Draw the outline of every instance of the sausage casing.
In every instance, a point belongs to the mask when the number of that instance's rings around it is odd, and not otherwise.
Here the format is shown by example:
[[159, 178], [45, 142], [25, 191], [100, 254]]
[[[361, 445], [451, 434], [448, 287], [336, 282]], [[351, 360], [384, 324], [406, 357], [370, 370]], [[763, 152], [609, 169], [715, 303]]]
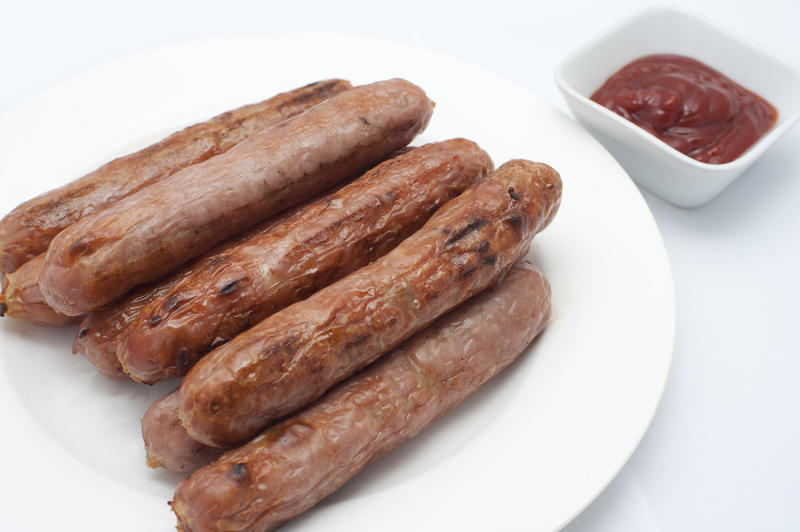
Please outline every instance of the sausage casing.
[[66, 315], [78, 315], [92, 311], [117, 298], [135, 286], [157, 279], [187, 260], [202, 253], [217, 243], [292, 205], [307, 199], [349, 176], [368, 167], [409, 142], [427, 125], [434, 105], [420, 88], [404, 80], [394, 79], [353, 88], [323, 101], [307, 111], [251, 136], [222, 154], [179, 171], [167, 179], [151, 185], [99, 212], [82, 219], [60, 233], [51, 243], [39, 279], [41, 292], [52, 307]]
[[304, 111], [328, 97], [352, 88], [346, 80], [332, 79], [311, 84], [276, 96], [267, 100], [228, 111], [205, 122], [193, 125], [171, 135], [159, 142], [139, 151], [114, 160], [81, 178], [23, 203], [0, 220], [0, 272], [7, 273], [14, 271], [27, 261], [46, 251], [51, 240], [60, 232], [78, 220], [171, 175], [181, 169], [224, 152], [254, 133]]
[[162, 467], [172, 472], [179, 473], [191, 472], [214, 461], [222, 454], [223, 450], [215, 447], [206, 446], [190, 438], [181, 423], [178, 415], [179, 407], [179, 398], [177, 389], [153, 403], [142, 418], [142, 432], [147, 455], [147, 464], [153, 468]]
[[312, 202], [308, 202], [289, 209], [216, 246], [201, 256], [180, 267], [165, 278], [133, 290], [119, 301], [89, 314], [82, 320], [72, 346], [72, 353], [84, 355], [104, 376], [113, 379], [129, 378], [118, 358], [118, 343], [121, 335], [151, 301], [157, 300], [182, 280], [218, 261], [230, 249], [250, 239], [267, 232], [275, 226], [288, 220], [307, 209]]
[[495, 282], [527, 250], [532, 236], [549, 224], [560, 204], [561, 182], [558, 173], [547, 165], [516, 159], [501, 166], [494, 173], [445, 205], [419, 230], [384, 257], [272, 316], [200, 360], [185, 378], [180, 388], [182, 420], [192, 438], [208, 445], [226, 447], [244, 441], [266, 425], [308, 404], [337, 382], [353, 374], [456, 305]]
[[266, 431], [249, 443], [225, 454], [217, 461], [197, 471], [178, 485], [172, 505], [178, 519], [178, 529], [184, 532], [270, 530], [306, 510], [337, 489], [368, 464], [417, 434], [513, 361], [546, 325], [550, 312], [550, 289], [546, 279], [531, 266], [518, 264], [512, 268], [500, 285], [489, 289], [442, 317], [381, 360], [328, 393], [312, 406]]
[[378, 165], [350, 184], [312, 205], [303, 213], [267, 232], [229, 249], [183, 279], [151, 301], [122, 333], [118, 347], [118, 357], [126, 372], [136, 380], [149, 383], [185, 374], [204, 355], [275, 312], [311, 294], [385, 254], [424, 224], [435, 210], [494, 169], [490, 157], [473, 142], [462, 138], [422, 146]]
[[0, 288], [0, 316], [7, 316], [21, 319], [40, 326], [64, 326], [76, 321], [76, 317], [67, 316], [53, 309], [45, 301], [39, 289], [38, 278], [43, 262], [44, 256], [40, 255], [18, 267], [13, 273], [5, 273]]

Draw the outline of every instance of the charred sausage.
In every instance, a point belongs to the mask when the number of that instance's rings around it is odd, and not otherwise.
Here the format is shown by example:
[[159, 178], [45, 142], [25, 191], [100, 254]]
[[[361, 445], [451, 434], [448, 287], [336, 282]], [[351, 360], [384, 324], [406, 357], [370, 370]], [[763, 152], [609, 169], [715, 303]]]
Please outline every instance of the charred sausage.
[[446, 204], [419, 230], [384, 257], [272, 316], [200, 360], [185, 378], [180, 388], [182, 420], [192, 438], [208, 445], [224, 447], [240, 443], [271, 422], [311, 402], [336, 383], [353, 374], [456, 305], [495, 282], [526, 250], [533, 235], [548, 225], [560, 204], [561, 182], [558, 173], [547, 165], [516, 159], [499, 167], [492, 175]]
[[254, 133], [304, 111], [328, 97], [351, 88], [350, 82], [334, 79], [314, 83], [276, 96], [262, 102], [241, 107], [175, 133], [157, 143], [132, 154], [113, 160], [91, 173], [64, 186], [41, 195], [18, 206], [0, 221], [0, 272], [10, 273], [27, 261], [46, 251], [51, 240], [60, 232], [78, 220], [171, 175], [181, 169], [224, 152]]
[[[72, 353], [84, 355], [104, 376], [113, 379], [123, 379], [129, 377], [122, 367], [117, 354], [120, 336], [150, 302], [158, 300], [179, 282], [197, 271], [205, 270], [218, 262], [228, 250], [262, 234], [304, 212], [311, 205], [334, 193], [349, 182], [349, 178], [327, 193], [289, 209], [218, 245], [199, 257], [182, 266], [163, 279], [135, 289], [115, 303], [87, 315], [80, 324], [72, 349]], [[406, 147], [390, 154], [389, 159], [412, 151], [414, 147]]]
[[[312, 206], [300, 216], [264, 235], [231, 249], [229, 260], [213, 262], [225, 265], [225, 278], [215, 283], [204, 279], [206, 275], [199, 271], [181, 280], [181, 284], [161, 294], [146, 307], [158, 316], [158, 327], [166, 323], [168, 339], [185, 327], [181, 335], [201, 334], [204, 329], [216, 334], [223, 328], [218, 325], [243, 314], [254, 302], [227, 304], [218, 287], [227, 285], [229, 276], [245, 278], [252, 287], [250, 298], [259, 303], [261, 283], [256, 282], [261, 275], [259, 268], [264, 264], [272, 264], [264, 293], [270, 298], [284, 290], [286, 300], [294, 300], [306, 291], [303, 287], [314, 278], [316, 283], [328, 284], [330, 275], [340, 277], [382, 254], [419, 226], [436, 207], [491, 171], [492, 163], [488, 155], [469, 140], [456, 139], [417, 148], [413, 154], [396, 158], [371, 170], [360, 179]], [[178, 401], [166, 397], [153, 405], [143, 419], [143, 434], [150, 465], [159, 465], [173, 472], [187, 472], [199, 467], [211, 454], [202, 450], [208, 448], [190, 438], [185, 430], [179, 429]], [[150, 341], [140, 356], [157, 357], [166, 352], [176, 353], [176, 347]], [[171, 314], [162, 310], [167, 301], [185, 308], [195, 301], [199, 309]], [[153, 318], [144, 310], [135, 323], [147, 331], [152, 329]], [[210, 287], [206, 293], [195, 288], [198, 284]], [[137, 330], [129, 327], [123, 336], [128, 337]], [[233, 322], [229, 327], [244, 328], [240, 323]], [[189, 291], [190, 296], [180, 297], [181, 290]], [[205, 273], [216, 273], [212, 266]], [[119, 353], [125, 353], [124, 341]], [[164, 357], [166, 363], [173, 363], [169, 357]], [[213, 318], [212, 325], [202, 325]], [[174, 407], [172, 415], [166, 409]]]
[[434, 105], [420, 88], [404, 80], [395, 79], [350, 89], [323, 101], [307, 111], [249, 137], [225, 153], [189, 167], [118, 202], [106, 209], [79, 221], [60, 233], [51, 243], [39, 279], [41, 292], [52, 307], [66, 315], [79, 315], [96, 309], [117, 298], [135, 286], [159, 278], [182, 263], [265, 218], [324, 190], [346, 177], [375, 163], [393, 151], [409, 143], [428, 123]]
[[12, 273], [5, 274], [0, 289], [0, 316], [7, 316], [21, 319], [40, 326], [64, 326], [76, 321], [76, 317], [67, 316], [55, 310], [46, 303], [39, 289], [38, 278], [43, 262], [44, 256], [40, 255], [25, 263]]
[[134, 321], [123, 331], [118, 344], [118, 357], [126, 372], [135, 380], [148, 383], [186, 374], [196, 361], [210, 351], [279, 310], [311, 294], [385, 254], [424, 224], [437, 208], [492, 171], [493, 165], [488, 155], [473, 142], [462, 138], [426, 145], [376, 166], [357, 180], [309, 207], [303, 214], [260, 235], [229, 249], [151, 300]]
[[166, 278], [135, 289], [118, 302], [87, 315], [81, 323], [73, 343], [72, 353], [84, 355], [104, 376], [113, 379], [129, 378], [117, 356], [119, 337], [150, 302], [157, 300], [164, 294], [169, 292], [174, 286], [197, 271], [201, 271], [218, 262], [228, 250], [242, 243], [267, 232], [274, 227], [304, 212], [314, 201], [310, 201], [286, 210], [274, 216], [243, 233], [223, 242], [170, 274]]
[[482, 293], [443, 317], [381, 360], [328, 393], [314, 405], [266, 431], [246, 445], [223, 455], [219, 460], [197, 471], [179, 484], [171, 505], [178, 518], [178, 529], [183, 532], [272, 530], [289, 519], [303, 512], [340, 487], [368, 464], [417, 434], [513, 361], [546, 325], [550, 311], [550, 288], [545, 278], [529, 265], [517, 265], [511, 269], [501, 284]]

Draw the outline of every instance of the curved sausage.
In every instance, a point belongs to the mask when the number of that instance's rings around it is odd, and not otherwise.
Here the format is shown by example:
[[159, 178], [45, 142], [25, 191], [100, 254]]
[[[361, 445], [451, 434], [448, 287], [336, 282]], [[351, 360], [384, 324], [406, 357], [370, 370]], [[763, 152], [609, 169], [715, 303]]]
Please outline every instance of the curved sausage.
[[266, 431], [249, 443], [225, 454], [214, 463], [197, 471], [179, 484], [171, 505], [178, 518], [178, 529], [184, 532], [272, 530], [289, 519], [303, 512], [340, 487], [367, 465], [417, 434], [513, 361], [546, 325], [550, 311], [550, 290], [546, 279], [529, 265], [517, 265], [511, 269], [501, 284], [477, 296], [440, 319], [387, 356], [327, 394], [314, 405]]
[[489, 156], [473, 142], [462, 138], [426, 145], [378, 165], [350, 184], [311, 206], [302, 214], [268, 232], [233, 247], [183, 279], [151, 301], [121, 334], [117, 354], [125, 370], [134, 380], [149, 383], [185, 374], [205, 354], [279, 310], [311, 294], [385, 254], [424, 224], [437, 208], [492, 171], [493, 165]]
[[43, 262], [44, 256], [40, 255], [25, 263], [12, 273], [5, 274], [0, 287], [0, 316], [7, 316], [21, 319], [40, 326], [63, 326], [74, 322], [78, 318], [65, 315], [56, 311], [46, 303], [39, 289], [38, 278]]
[[185, 378], [180, 388], [182, 420], [192, 438], [208, 445], [223, 447], [240, 443], [271, 422], [282, 417], [322, 395], [331, 386], [356, 372], [451, 308], [495, 282], [522, 255], [534, 235], [549, 224], [560, 203], [561, 183], [558, 173], [547, 165], [516, 159], [498, 168], [492, 175], [446, 204], [419, 230], [384, 257], [272, 316], [200, 360]]
[[249, 137], [225, 153], [184, 169], [93, 215], [82, 219], [58, 235], [51, 243], [40, 276], [40, 288], [47, 302], [55, 309], [67, 315], [77, 315], [92, 311], [117, 298], [133, 287], [156, 279], [219, 242], [269, 216], [329, 188], [346, 177], [368, 167], [395, 150], [406, 145], [427, 125], [434, 105], [420, 88], [404, 80], [395, 79], [354, 88], [327, 99], [305, 112]]
[[328, 97], [351, 88], [350, 82], [333, 79], [311, 84], [276, 96], [262, 102], [241, 107], [175, 133], [157, 143], [132, 154], [114, 160], [81, 178], [23, 203], [0, 220], [0, 272], [10, 273], [27, 261], [46, 251], [51, 240], [60, 232], [79, 219], [132, 194], [146, 186], [159, 181], [179, 170], [224, 152], [254, 133], [304, 111]]
[[162, 467], [174, 473], [189, 473], [214, 461], [223, 453], [222, 449], [206, 446], [197, 442], [189, 437], [181, 423], [178, 415], [179, 407], [179, 398], [177, 389], [153, 403], [142, 418], [142, 432], [147, 455], [147, 465], [153, 468]]
[[126, 329], [152, 301], [158, 300], [162, 295], [167, 293], [177, 284], [197, 271], [203, 271], [222, 257], [232, 248], [250, 239], [266, 233], [275, 226], [284, 222], [305, 211], [314, 202], [306, 202], [272, 217], [243, 233], [223, 242], [202, 255], [176, 270], [163, 279], [135, 289], [118, 302], [87, 315], [80, 324], [72, 348], [73, 354], [82, 354], [105, 376], [112, 379], [129, 378], [117, 356], [119, 338]]

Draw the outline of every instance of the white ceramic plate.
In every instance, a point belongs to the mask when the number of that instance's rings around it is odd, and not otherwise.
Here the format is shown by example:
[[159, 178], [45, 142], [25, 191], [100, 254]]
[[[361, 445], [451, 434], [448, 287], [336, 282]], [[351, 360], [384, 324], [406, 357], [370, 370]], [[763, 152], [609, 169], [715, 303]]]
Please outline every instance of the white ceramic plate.
[[[333, 35], [291, 35], [189, 43], [133, 55], [67, 80], [0, 117], [1, 212], [6, 212], [25, 199], [84, 174], [113, 157], [147, 145], [172, 130], [230, 108], [325, 77], [345, 77], [358, 84], [400, 75], [422, 86], [438, 104], [431, 125], [417, 143], [462, 136], [476, 140], [499, 164], [516, 156], [545, 161], [560, 171], [564, 182], [563, 206], [554, 223], [534, 242], [530, 256], [551, 279], [555, 317], [545, 332], [519, 361], [420, 436], [366, 469], [344, 488], [286, 527], [290, 530], [554, 530], [566, 524], [608, 484], [636, 447], [652, 418], [665, 385], [674, 339], [674, 296], [667, 258], [657, 228], [637, 189], [613, 158], [580, 127], [535, 95], [477, 67], [432, 53], [383, 42]], [[69, 353], [74, 329], [46, 330], [5, 318], [0, 323], [0, 395], [4, 429], [0, 444], [4, 461], [2, 528], [6, 530], [75, 529], [105, 531], [171, 530], [175, 521], [166, 505], [180, 477], [146, 468], [138, 421], [151, 402], [176, 383], [148, 386], [107, 381], [84, 360]]]

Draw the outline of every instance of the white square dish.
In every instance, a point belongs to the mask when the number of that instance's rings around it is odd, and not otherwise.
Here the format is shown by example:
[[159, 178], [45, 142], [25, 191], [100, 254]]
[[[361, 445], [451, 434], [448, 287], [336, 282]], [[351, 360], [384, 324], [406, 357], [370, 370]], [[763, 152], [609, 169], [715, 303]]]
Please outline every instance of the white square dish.
[[[800, 118], [800, 72], [794, 65], [717, 28], [695, 16], [681, 11], [660, 8], [645, 11], [611, 30], [601, 37], [571, 54], [555, 70], [555, 80], [575, 116], [618, 160], [637, 183], [670, 202], [682, 207], [698, 207], [713, 199], [742, 173]], [[778, 115], [775, 125], [749, 149], [733, 161], [722, 164], [711, 164], [700, 162], [674, 149], [645, 130], [590, 99], [591, 94], [619, 69], [640, 56], [665, 53], [684, 55], [699, 60], [764, 98], [776, 108]]]

